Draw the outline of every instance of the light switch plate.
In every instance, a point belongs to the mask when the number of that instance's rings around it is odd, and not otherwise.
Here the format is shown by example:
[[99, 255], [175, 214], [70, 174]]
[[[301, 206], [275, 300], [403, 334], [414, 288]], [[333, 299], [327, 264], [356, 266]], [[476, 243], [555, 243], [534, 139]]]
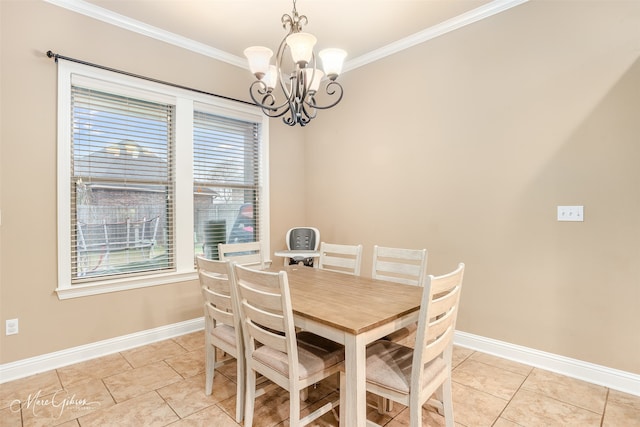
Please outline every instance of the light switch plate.
[[12, 319], [6, 320], [6, 335], [10, 335], [17, 334], [19, 329], [18, 324], [18, 319], [16, 318], [17, 319]]
[[583, 206], [557, 206], [557, 220], [560, 221], [580, 221], [578, 222], [584, 221], [584, 210]]

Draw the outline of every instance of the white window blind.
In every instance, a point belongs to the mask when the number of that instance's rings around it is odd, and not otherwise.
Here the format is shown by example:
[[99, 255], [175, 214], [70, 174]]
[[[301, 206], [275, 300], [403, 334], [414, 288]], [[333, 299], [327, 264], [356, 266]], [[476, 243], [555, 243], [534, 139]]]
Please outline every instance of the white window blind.
[[218, 258], [217, 243], [235, 243], [261, 241], [261, 236], [259, 211], [262, 198], [260, 192], [260, 123], [229, 118], [203, 111], [195, 110], [194, 115], [194, 203], [195, 253], [214, 259]]
[[72, 149], [70, 185], [71, 199], [71, 283], [82, 283], [90, 279], [172, 270], [174, 266], [173, 209], [174, 189], [172, 148], [174, 144], [175, 106], [73, 85], [71, 89]]
[[[256, 239], [269, 248], [268, 119], [256, 107], [194, 91], [61, 59], [58, 63], [58, 287], [56, 291], [60, 299], [74, 298], [165, 284], [190, 283], [197, 278], [195, 255], [205, 253], [207, 232], [224, 228], [218, 240]], [[231, 233], [236, 222], [244, 234]]]

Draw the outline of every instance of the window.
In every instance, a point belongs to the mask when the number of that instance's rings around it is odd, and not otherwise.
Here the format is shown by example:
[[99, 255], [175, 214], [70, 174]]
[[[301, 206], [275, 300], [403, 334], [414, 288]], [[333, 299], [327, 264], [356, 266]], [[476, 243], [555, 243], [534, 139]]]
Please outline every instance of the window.
[[194, 121], [194, 213], [196, 253], [201, 253], [212, 259], [218, 259], [217, 243], [238, 243], [255, 241], [260, 232], [259, 223], [259, 175], [259, 126], [255, 123], [250, 123], [222, 117], [196, 109]]
[[60, 299], [195, 279], [194, 255], [201, 254], [216, 258], [218, 242], [261, 241], [268, 249], [268, 185], [266, 172], [268, 145], [267, 119], [255, 107], [59, 59], [58, 132], [58, 222], [59, 281], [57, 291]]
[[173, 105], [152, 102], [93, 90], [72, 83], [71, 92], [71, 193], [71, 238], [72, 256], [71, 263], [72, 283], [84, 283], [94, 278], [174, 269], [173, 246], [173, 185], [171, 148], [175, 143], [173, 124], [175, 120]]

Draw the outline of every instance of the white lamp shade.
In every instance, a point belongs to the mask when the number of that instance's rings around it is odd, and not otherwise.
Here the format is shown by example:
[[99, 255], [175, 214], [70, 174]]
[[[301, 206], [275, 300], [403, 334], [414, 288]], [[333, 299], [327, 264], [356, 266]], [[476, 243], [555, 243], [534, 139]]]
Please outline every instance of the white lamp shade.
[[278, 76], [277, 67], [274, 65], [270, 65], [268, 71], [262, 79], [262, 80], [266, 85], [269, 89], [271, 89], [275, 88], [276, 82], [277, 84]]
[[292, 58], [295, 63], [306, 65], [311, 59], [313, 54], [313, 48], [317, 41], [316, 37], [308, 33], [298, 32], [290, 35], [286, 38], [286, 42], [291, 51]]
[[347, 54], [347, 52], [341, 49], [332, 48], [328, 48], [323, 50], [318, 53], [322, 61], [324, 71], [326, 75], [330, 78], [335, 79], [342, 71], [344, 60]]
[[[311, 91], [317, 92], [324, 74], [320, 69], [316, 69], [314, 74], [314, 69], [306, 68], [302, 70], [305, 74], [306, 85], [309, 89]], [[313, 80], [311, 80], [313, 76]]]
[[261, 79], [269, 70], [269, 65], [271, 56], [272, 57], [273, 53], [271, 49], [261, 46], [253, 46], [244, 50], [244, 55], [248, 58], [250, 71], [258, 78]]

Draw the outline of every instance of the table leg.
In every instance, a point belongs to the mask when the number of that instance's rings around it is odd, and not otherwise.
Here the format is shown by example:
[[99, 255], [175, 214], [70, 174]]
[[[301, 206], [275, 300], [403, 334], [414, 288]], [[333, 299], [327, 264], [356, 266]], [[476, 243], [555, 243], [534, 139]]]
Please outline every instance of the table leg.
[[340, 390], [340, 394], [345, 393], [346, 407], [341, 410], [341, 414], [340, 427], [366, 427], [366, 342], [362, 336], [347, 334], [345, 338], [345, 388]]

